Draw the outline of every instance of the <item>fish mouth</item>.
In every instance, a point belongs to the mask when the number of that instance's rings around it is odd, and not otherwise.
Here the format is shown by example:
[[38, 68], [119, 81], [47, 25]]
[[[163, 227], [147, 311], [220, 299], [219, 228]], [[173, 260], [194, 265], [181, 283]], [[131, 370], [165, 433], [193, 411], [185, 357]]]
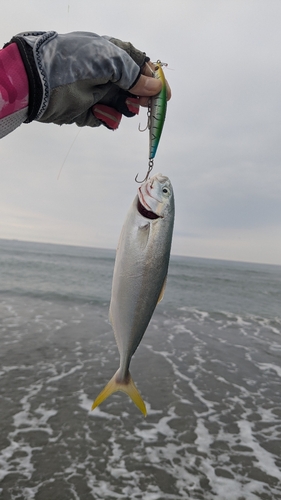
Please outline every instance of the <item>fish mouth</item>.
[[141, 202], [139, 198], [138, 197], [137, 208], [138, 212], [144, 217], [150, 219], [157, 219], [161, 217], [152, 211], [147, 209], [146, 209], [142, 203]]
[[[156, 200], [156, 202], [161, 202], [161, 200], [158, 200], [157, 197], [153, 196], [152, 195], [151, 191], [148, 187], [148, 183], [144, 183], [138, 190], [138, 201], [137, 208], [140, 214], [146, 218], [150, 219], [154, 219], [163, 218], [162, 216], [157, 214], [157, 212], [152, 210], [150, 204], [149, 205], [146, 198], [150, 198], [152, 201], [154, 206]], [[152, 180], [150, 187], [151, 189], [153, 185], [153, 181]]]
[[148, 194], [150, 197], [150, 193], [147, 190], [146, 186], [141, 186], [138, 190], [138, 196], [139, 200], [143, 207], [147, 209], [149, 211], [151, 211], [151, 208], [146, 201], [144, 196], [142, 192], [142, 188], [145, 188], [146, 194]]

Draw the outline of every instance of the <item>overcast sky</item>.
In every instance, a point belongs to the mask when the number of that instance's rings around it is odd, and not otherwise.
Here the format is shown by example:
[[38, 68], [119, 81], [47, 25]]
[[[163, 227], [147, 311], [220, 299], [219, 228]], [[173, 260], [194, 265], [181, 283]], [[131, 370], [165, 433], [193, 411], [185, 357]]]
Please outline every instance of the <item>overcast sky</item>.
[[[182, 255], [281, 264], [281, 0], [274, 0], [8, 0], [0, 19], [0, 46], [18, 32], [29, 30], [55, 30], [59, 32], [82, 30], [110, 35], [131, 42], [154, 60], [160, 59], [168, 63], [166, 74], [174, 94], [168, 106], [165, 125], [154, 166], [154, 172], [161, 172], [169, 177], [174, 187], [176, 206], [176, 218], [172, 253]], [[148, 132], [138, 132], [138, 124], [146, 124], [146, 112], [143, 108], [139, 118], [123, 119], [118, 131], [113, 132], [101, 127], [96, 129], [35, 123], [23, 125], [0, 142], [0, 237], [36, 241], [115, 248], [124, 218], [138, 187], [134, 180], [136, 173], [146, 174], [148, 153]], [[66, 158], [59, 180], [58, 174]]]

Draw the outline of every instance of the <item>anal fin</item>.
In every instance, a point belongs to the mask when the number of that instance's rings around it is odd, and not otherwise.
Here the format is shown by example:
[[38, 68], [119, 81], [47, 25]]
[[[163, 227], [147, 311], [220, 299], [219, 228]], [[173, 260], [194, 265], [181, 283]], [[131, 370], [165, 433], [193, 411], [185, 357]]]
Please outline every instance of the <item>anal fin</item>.
[[158, 298], [157, 304], [163, 299], [166, 287], [167, 280], [167, 276], [166, 276], [161, 290], [160, 293], [159, 297]]

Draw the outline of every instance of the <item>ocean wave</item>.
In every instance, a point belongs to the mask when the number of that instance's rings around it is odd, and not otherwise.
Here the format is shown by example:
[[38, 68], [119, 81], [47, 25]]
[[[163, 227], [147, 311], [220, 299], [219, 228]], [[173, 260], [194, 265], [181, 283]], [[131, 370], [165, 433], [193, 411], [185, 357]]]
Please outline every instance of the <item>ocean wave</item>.
[[[119, 358], [113, 332], [107, 318], [110, 293], [110, 267], [102, 266], [83, 280], [85, 275], [78, 268], [52, 274], [41, 288], [43, 275], [37, 270], [29, 275], [30, 267], [23, 277], [7, 286], [1, 283], [0, 308], [0, 382], [1, 386], [0, 491], [2, 500], [66, 498], [70, 500], [98, 499], [145, 500], [227, 500], [278, 500], [281, 495], [281, 421], [280, 398], [281, 354], [281, 319], [277, 303], [270, 307], [254, 302], [261, 294], [250, 291], [251, 300], [242, 306], [247, 290], [236, 301], [230, 302], [241, 287], [233, 265], [229, 271], [234, 282], [231, 294], [224, 298], [230, 291], [228, 278], [219, 292], [214, 285], [213, 276], [220, 264], [210, 264], [208, 280], [204, 277], [207, 263], [198, 262], [191, 272], [192, 262], [188, 261], [186, 276], [201, 273], [194, 299], [191, 288], [184, 294], [185, 287], [177, 288], [174, 272], [164, 300], [158, 305], [142, 341], [131, 362], [132, 375], [146, 403], [148, 414], [146, 420], [123, 392], [114, 394], [92, 413], [91, 408], [93, 400], [118, 367]], [[268, 282], [270, 272], [259, 283]], [[251, 279], [261, 279], [254, 272]]]

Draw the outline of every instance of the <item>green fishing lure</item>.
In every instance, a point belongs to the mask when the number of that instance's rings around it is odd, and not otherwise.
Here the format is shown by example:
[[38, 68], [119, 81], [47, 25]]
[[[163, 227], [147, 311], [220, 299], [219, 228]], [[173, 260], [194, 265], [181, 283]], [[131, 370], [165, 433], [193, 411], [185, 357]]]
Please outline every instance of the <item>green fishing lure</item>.
[[152, 72], [153, 77], [158, 79], [161, 81], [162, 85], [161, 91], [156, 95], [151, 97], [148, 107], [147, 117], [148, 116], [147, 126], [142, 131], [139, 127], [140, 132], [149, 129], [149, 155], [148, 170], [145, 178], [142, 182], [137, 180], [138, 174], [135, 179], [139, 183], [145, 182], [148, 178], [151, 171], [154, 165], [154, 160], [161, 136], [165, 120], [167, 107], [167, 89], [165, 77], [162, 67], [168, 65], [158, 60], [155, 64], [155, 68]]
[[153, 160], [156, 154], [163, 128], [166, 114], [167, 104], [167, 91], [165, 78], [164, 73], [162, 68], [163, 64], [159, 61], [157, 61], [157, 65], [154, 72], [154, 77], [160, 80], [162, 84], [162, 88], [159, 94], [151, 98], [151, 107], [148, 128], [149, 126], [149, 160]]

